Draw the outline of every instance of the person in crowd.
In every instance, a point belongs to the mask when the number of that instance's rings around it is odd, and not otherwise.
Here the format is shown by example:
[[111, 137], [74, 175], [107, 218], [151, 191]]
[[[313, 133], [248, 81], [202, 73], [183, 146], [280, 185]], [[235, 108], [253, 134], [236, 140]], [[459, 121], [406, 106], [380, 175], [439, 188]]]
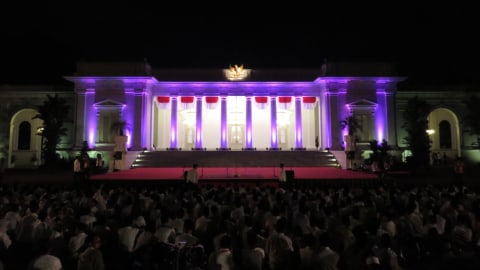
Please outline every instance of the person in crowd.
[[7, 165], [6, 159], [5, 157], [1, 157], [0, 160], [0, 184], [2, 184], [6, 169]]
[[101, 250], [102, 243], [102, 239], [97, 235], [90, 235], [86, 240], [88, 246], [79, 256], [77, 264], [77, 270], [104, 270], [105, 268], [103, 254]]
[[61, 260], [57, 257], [53, 255], [47, 254], [43, 254], [36, 258], [31, 267], [32, 270], [64, 270], [62, 266]]
[[455, 184], [461, 187], [462, 185], [463, 187], [463, 183], [464, 165], [465, 167], [464, 161], [462, 157], [457, 157], [454, 162], [453, 168], [454, 172]]
[[287, 182], [287, 177], [285, 168], [283, 163], [280, 163], [279, 167], [280, 169], [278, 178], [280, 185], [280, 187], [285, 187], [285, 186]]
[[199, 238], [194, 235], [194, 225], [195, 227], [193, 220], [189, 219], [186, 219], [184, 223], [183, 233], [177, 234], [176, 233], [175, 241], [175, 245], [179, 246], [182, 245], [188, 246], [192, 246], [196, 245], [200, 243]]
[[101, 154], [99, 153], [96, 155], [95, 168], [96, 173], [101, 173], [103, 170], [104, 165], [104, 161]]
[[75, 157], [73, 165], [73, 179], [75, 183], [81, 182], [83, 179], [83, 168], [82, 161], [79, 155], [78, 157]]
[[211, 269], [232, 270], [236, 269], [236, 267], [233, 256], [232, 244], [232, 235], [226, 234], [221, 237], [220, 243], [220, 249], [213, 252], [209, 255], [208, 268]]
[[160, 224], [158, 224], [154, 233], [154, 238], [155, 236], [156, 241], [167, 244], [171, 244], [175, 243], [176, 233], [175, 229], [170, 225], [170, 221], [171, 221], [169, 214], [165, 212], [161, 214], [160, 220]]
[[265, 247], [266, 259], [268, 263], [269, 269], [274, 270], [285, 270], [292, 269], [293, 265], [293, 255], [294, 251], [293, 244], [291, 237], [286, 234], [288, 223], [287, 219], [285, 217], [281, 217], [275, 224], [275, 231], [271, 233], [268, 237], [266, 241]]
[[83, 248], [86, 244], [86, 240], [88, 236], [87, 232], [87, 228], [88, 228], [86, 224], [81, 222], [77, 222], [75, 225], [75, 230], [73, 235], [69, 238], [68, 247], [70, 254], [71, 257], [75, 260], [77, 260], [80, 254], [83, 250]]
[[248, 229], [246, 239], [247, 241], [246, 246], [243, 247], [241, 251], [241, 262], [240, 269], [245, 270], [260, 270], [264, 269], [265, 259], [265, 252], [263, 248], [259, 246], [258, 239], [258, 235], [254, 229]]
[[151, 242], [154, 239], [150, 232], [146, 231], [145, 228], [147, 224], [143, 216], [139, 216], [133, 220], [132, 224], [127, 226], [121, 227], [118, 231], [118, 239], [120, 244], [128, 253], [132, 253]]
[[82, 157], [83, 161], [82, 159], [83, 179], [81, 180], [85, 181], [88, 181], [91, 175], [90, 160], [90, 156], [89, 158], [88, 154], [86, 154]]

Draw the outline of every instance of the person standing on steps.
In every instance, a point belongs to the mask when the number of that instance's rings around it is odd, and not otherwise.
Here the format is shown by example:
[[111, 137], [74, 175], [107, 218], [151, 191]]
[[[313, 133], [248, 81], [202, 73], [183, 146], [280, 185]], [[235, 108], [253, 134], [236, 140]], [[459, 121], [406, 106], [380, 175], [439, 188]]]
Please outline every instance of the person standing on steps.
[[191, 169], [188, 170], [185, 175], [185, 179], [187, 186], [197, 186], [198, 184], [198, 173], [197, 168], [198, 170], [198, 164], [193, 164]]
[[280, 170], [278, 179], [279, 181], [280, 187], [282, 188], [286, 186], [287, 178], [287, 177], [284, 165], [283, 163], [280, 163]]

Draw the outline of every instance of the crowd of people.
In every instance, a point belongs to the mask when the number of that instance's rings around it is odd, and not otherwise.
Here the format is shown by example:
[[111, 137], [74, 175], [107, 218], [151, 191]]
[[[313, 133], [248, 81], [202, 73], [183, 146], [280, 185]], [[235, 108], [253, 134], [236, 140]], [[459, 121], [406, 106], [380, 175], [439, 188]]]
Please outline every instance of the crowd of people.
[[219, 186], [201, 185], [166, 186], [158, 184], [141, 185], [114, 183], [104, 184], [91, 182], [73, 186], [14, 184], [0, 186], [0, 261], [3, 269], [73, 269], [117, 269], [197, 269], [248, 270], [313, 269], [480, 269], [480, 196], [476, 191], [463, 186], [421, 186], [375, 183], [351, 186], [330, 183], [313, 186], [292, 185], [276, 187], [246, 186], [240, 184]]

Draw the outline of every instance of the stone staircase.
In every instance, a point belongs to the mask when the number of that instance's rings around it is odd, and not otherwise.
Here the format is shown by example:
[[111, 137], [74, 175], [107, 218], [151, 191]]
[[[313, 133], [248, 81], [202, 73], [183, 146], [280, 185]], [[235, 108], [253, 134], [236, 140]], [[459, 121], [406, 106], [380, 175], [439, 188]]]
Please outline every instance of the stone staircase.
[[256, 151], [258, 150], [200, 151], [186, 151], [169, 150], [165, 151], [145, 151], [138, 154], [131, 166], [132, 168], [147, 167], [181, 167], [185, 168], [190, 167], [195, 163], [202, 167], [278, 167], [281, 162], [287, 167], [339, 167], [340, 165], [333, 153], [327, 151], [305, 150], [278, 151], [274, 150]]

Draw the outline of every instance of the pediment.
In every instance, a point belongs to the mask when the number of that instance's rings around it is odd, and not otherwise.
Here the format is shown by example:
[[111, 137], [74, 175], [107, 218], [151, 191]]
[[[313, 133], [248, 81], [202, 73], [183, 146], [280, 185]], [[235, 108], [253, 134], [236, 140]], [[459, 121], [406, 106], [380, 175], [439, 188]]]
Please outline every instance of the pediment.
[[99, 107], [120, 107], [124, 105], [123, 103], [110, 99], [105, 99], [107, 100], [103, 100], [94, 104], [94, 106]]
[[369, 100], [365, 99], [360, 99], [353, 102], [347, 104], [347, 108], [348, 107], [350, 111], [371, 111], [371, 112], [375, 111], [378, 105], [378, 104]]
[[359, 107], [366, 107], [377, 106], [377, 103], [371, 101], [366, 99], [361, 99], [357, 100], [348, 104], [348, 106]]

